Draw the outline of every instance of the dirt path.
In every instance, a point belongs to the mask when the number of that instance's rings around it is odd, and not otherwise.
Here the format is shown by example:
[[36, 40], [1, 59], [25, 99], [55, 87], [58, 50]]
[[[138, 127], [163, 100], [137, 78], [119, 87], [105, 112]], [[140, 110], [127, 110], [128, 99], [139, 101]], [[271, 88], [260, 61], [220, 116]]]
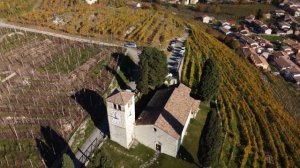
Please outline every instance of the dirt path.
[[103, 41], [94, 40], [78, 36], [73, 36], [61, 34], [58, 33], [41, 30], [34, 28], [29, 28], [21, 26], [16, 25], [11, 23], [7, 23], [3, 21], [0, 21], [0, 28], [7, 28], [19, 30], [24, 31], [41, 34], [56, 37], [66, 39], [68, 40], [81, 42], [95, 44], [106, 46], [115, 47], [121, 47], [120, 45], [111, 43], [101, 42]]

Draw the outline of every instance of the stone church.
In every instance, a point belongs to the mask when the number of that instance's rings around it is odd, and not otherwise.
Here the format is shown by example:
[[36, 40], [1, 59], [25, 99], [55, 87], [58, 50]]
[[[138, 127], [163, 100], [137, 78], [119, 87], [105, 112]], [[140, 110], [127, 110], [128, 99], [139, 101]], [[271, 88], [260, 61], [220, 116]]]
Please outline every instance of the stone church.
[[195, 117], [199, 109], [200, 101], [193, 99], [190, 95], [191, 89], [181, 83], [179, 86], [162, 89], [158, 90], [154, 95], [136, 121], [135, 116], [135, 97], [134, 93], [127, 91], [117, 91], [107, 98], [107, 105], [108, 119], [111, 139], [126, 148], [130, 148], [131, 145], [134, 139], [148, 147], [149, 147], [157, 151], [171, 156], [176, 157], [177, 153], [185, 135], [191, 118]]

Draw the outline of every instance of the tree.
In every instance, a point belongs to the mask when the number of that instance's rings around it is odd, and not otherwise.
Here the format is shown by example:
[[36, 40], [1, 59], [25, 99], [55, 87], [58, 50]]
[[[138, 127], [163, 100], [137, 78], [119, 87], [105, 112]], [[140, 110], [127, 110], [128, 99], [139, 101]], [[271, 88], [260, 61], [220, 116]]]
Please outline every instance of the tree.
[[260, 9], [259, 8], [256, 14], [255, 18], [259, 20], [263, 17], [262, 10]]
[[155, 48], [149, 47], [145, 47], [143, 51], [140, 56], [139, 69], [140, 67], [138, 83], [137, 86], [138, 90], [142, 92], [143, 94], [147, 94], [149, 90], [150, 89], [154, 89], [162, 85], [168, 72], [167, 68], [167, 64], [166, 55], [161, 51]]
[[74, 165], [72, 160], [67, 154], [63, 154], [63, 163], [62, 168], [74, 168]]
[[148, 73], [149, 69], [148, 64], [144, 62], [143, 65], [140, 66], [143, 67], [141, 70], [142, 71], [139, 76], [139, 81], [137, 87], [138, 90], [145, 94], [147, 94], [149, 92], [148, 83]]
[[218, 65], [215, 62], [213, 58], [209, 58], [205, 63], [203, 69], [203, 73], [202, 73], [200, 82], [198, 90], [198, 96], [203, 100], [210, 100], [218, 93], [221, 81], [221, 79]]
[[230, 42], [230, 47], [235, 50], [239, 48], [240, 46], [240, 44], [238, 40], [235, 39]]

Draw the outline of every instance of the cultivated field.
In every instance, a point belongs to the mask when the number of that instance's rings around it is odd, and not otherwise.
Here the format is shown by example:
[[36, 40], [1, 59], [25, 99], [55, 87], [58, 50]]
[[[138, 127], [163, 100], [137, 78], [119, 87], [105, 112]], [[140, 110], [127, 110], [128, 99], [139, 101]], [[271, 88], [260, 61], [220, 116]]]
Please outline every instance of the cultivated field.
[[[209, 151], [217, 153], [217, 156], [211, 158], [210, 162], [221, 167], [268, 167], [273, 166], [278, 167], [299, 167], [300, 143], [300, 127], [298, 122], [285, 110], [285, 106], [274, 93], [268, 82], [263, 80], [262, 73], [244, 59], [240, 57], [227, 47], [206, 33], [197, 26], [191, 26], [193, 37], [187, 40], [187, 55], [185, 61], [182, 78], [183, 82], [191, 86], [196, 87], [201, 75], [201, 71], [205, 58], [210, 57], [214, 57], [222, 69], [222, 84], [220, 92], [217, 98], [220, 111], [220, 116], [222, 120], [222, 125], [225, 135], [221, 146], [214, 146]], [[219, 139], [218, 135], [214, 135]], [[217, 149], [221, 150], [216, 152]]]
[[161, 11], [145, 9], [131, 9], [126, 7], [114, 8], [106, 7], [107, 3], [103, 3], [92, 5], [88, 5], [79, 1], [45, 0], [39, 10], [33, 11], [18, 17], [12, 18], [9, 20], [19, 23], [47, 27], [53, 29], [62, 31], [73, 34], [79, 34], [84, 36], [99, 37], [105, 41], [116, 39], [119, 41], [134, 41], [141, 45], [150, 44], [159, 48], [166, 48], [169, 40], [182, 34], [184, 30], [184, 24], [174, 14]]
[[120, 48], [114, 48], [70, 41], [36, 34], [4, 29], [0, 29], [0, 74], [1, 74], [0, 91], [0, 167], [6, 166], [13, 167], [28, 167], [32, 164], [36, 167], [43, 166], [38, 150], [51, 156], [44, 156], [46, 166], [51, 163], [52, 159], [59, 154], [54, 150], [49, 153], [53, 147], [49, 141], [49, 132], [54, 132], [66, 141], [87, 115], [95, 116], [95, 112], [101, 113], [101, 96], [106, 92], [118, 64], [119, 54], [124, 51]]

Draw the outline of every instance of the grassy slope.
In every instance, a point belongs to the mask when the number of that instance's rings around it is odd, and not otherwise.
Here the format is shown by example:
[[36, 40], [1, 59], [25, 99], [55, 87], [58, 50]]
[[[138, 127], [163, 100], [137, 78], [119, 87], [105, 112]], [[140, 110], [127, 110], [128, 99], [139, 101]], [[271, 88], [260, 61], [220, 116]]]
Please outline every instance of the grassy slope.
[[183, 76], [183, 81], [191, 86], [198, 81], [203, 58], [210, 56], [215, 57], [222, 69], [222, 77], [223, 83], [222, 88], [218, 97], [222, 119], [226, 136], [225, 141], [220, 160], [222, 160], [224, 165], [228, 165], [236, 167], [255, 166], [264, 166], [271, 164], [292, 167], [299, 163], [299, 158], [296, 157], [300, 155], [300, 141], [299, 137], [300, 133], [299, 125], [288, 113], [284, 111], [282, 104], [275, 98], [269, 86], [264, 83], [258, 70], [253, 68], [247, 61], [237, 55], [227, 47], [211, 37], [202, 30], [199, 26], [191, 24], [192, 34], [187, 44], [188, 52], [184, 67]]

